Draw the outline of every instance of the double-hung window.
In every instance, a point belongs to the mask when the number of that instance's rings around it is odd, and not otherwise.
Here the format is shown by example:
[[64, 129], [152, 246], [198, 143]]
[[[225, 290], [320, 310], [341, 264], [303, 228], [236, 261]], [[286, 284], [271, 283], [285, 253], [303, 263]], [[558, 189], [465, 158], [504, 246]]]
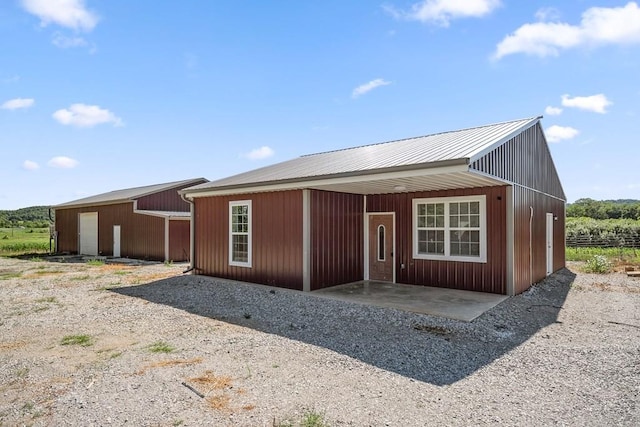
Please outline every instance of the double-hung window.
[[417, 259], [446, 260], [472, 262], [486, 262], [486, 198], [483, 194], [476, 196], [421, 199], [413, 199], [413, 257]]
[[234, 266], [251, 267], [251, 233], [252, 229], [251, 218], [251, 200], [247, 201], [235, 201], [229, 202], [229, 264]]

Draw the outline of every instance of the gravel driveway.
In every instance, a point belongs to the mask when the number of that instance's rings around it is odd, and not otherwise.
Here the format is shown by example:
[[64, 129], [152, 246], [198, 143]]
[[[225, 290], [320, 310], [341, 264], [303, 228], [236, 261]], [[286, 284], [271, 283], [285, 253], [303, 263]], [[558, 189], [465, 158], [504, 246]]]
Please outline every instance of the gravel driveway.
[[100, 426], [107, 425], [156, 426], [297, 426], [308, 414], [319, 415], [330, 426], [523, 425], [640, 425], [640, 281], [621, 274], [597, 275], [582, 274], [575, 263], [521, 295], [509, 299], [470, 323], [320, 298], [309, 294], [183, 274], [184, 265], [121, 266], [54, 263], [0, 258], [0, 426]]

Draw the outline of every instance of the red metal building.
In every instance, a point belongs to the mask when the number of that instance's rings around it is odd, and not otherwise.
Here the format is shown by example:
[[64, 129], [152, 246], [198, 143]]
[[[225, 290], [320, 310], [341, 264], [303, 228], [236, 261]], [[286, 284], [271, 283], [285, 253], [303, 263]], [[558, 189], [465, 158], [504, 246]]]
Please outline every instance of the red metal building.
[[181, 198], [178, 191], [189, 186], [206, 183], [206, 178], [193, 179], [114, 191], [65, 203], [55, 206], [55, 228], [57, 235], [57, 252], [64, 252], [95, 256], [99, 255], [153, 260], [184, 261], [189, 259], [190, 231], [190, 205]]
[[192, 266], [196, 273], [307, 291], [362, 280], [376, 280], [399, 283], [453, 288], [512, 295], [520, 293], [539, 280], [565, 266], [564, 240], [565, 196], [548, 148], [539, 116], [473, 128], [306, 156], [223, 179], [187, 188], [181, 192], [192, 204]]

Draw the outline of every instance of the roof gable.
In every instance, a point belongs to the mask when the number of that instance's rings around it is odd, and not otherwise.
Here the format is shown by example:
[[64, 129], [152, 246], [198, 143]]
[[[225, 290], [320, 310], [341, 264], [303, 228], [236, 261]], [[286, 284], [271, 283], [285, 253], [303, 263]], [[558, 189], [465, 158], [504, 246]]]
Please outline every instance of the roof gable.
[[141, 197], [157, 193], [175, 188], [176, 190], [208, 180], [201, 178], [195, 178], [186, 180], [151, 185], [118, 190], [87, 197], [64, 203], [54, 206], [54, 208], [62, 208], [82, 206], [107, 204], [133, 201]]

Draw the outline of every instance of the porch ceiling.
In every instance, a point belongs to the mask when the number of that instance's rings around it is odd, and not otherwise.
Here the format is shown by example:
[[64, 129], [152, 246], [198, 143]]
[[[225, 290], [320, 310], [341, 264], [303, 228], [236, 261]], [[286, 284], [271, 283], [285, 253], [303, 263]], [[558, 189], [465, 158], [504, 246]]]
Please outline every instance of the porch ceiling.
[[448, 173], [421, 176], [403, 177], [379, 179], [372, 179], [367, 181], [334, 183], [330, 182], [320, 184], [310, 185], [308, 188], [320, 190], [340, 192], [365, 195], [370, 194], [379, 194], [398, 193], [441, 190], [505, 185], [505, 182], [489, 177], [469, 172], [452, 172]]

